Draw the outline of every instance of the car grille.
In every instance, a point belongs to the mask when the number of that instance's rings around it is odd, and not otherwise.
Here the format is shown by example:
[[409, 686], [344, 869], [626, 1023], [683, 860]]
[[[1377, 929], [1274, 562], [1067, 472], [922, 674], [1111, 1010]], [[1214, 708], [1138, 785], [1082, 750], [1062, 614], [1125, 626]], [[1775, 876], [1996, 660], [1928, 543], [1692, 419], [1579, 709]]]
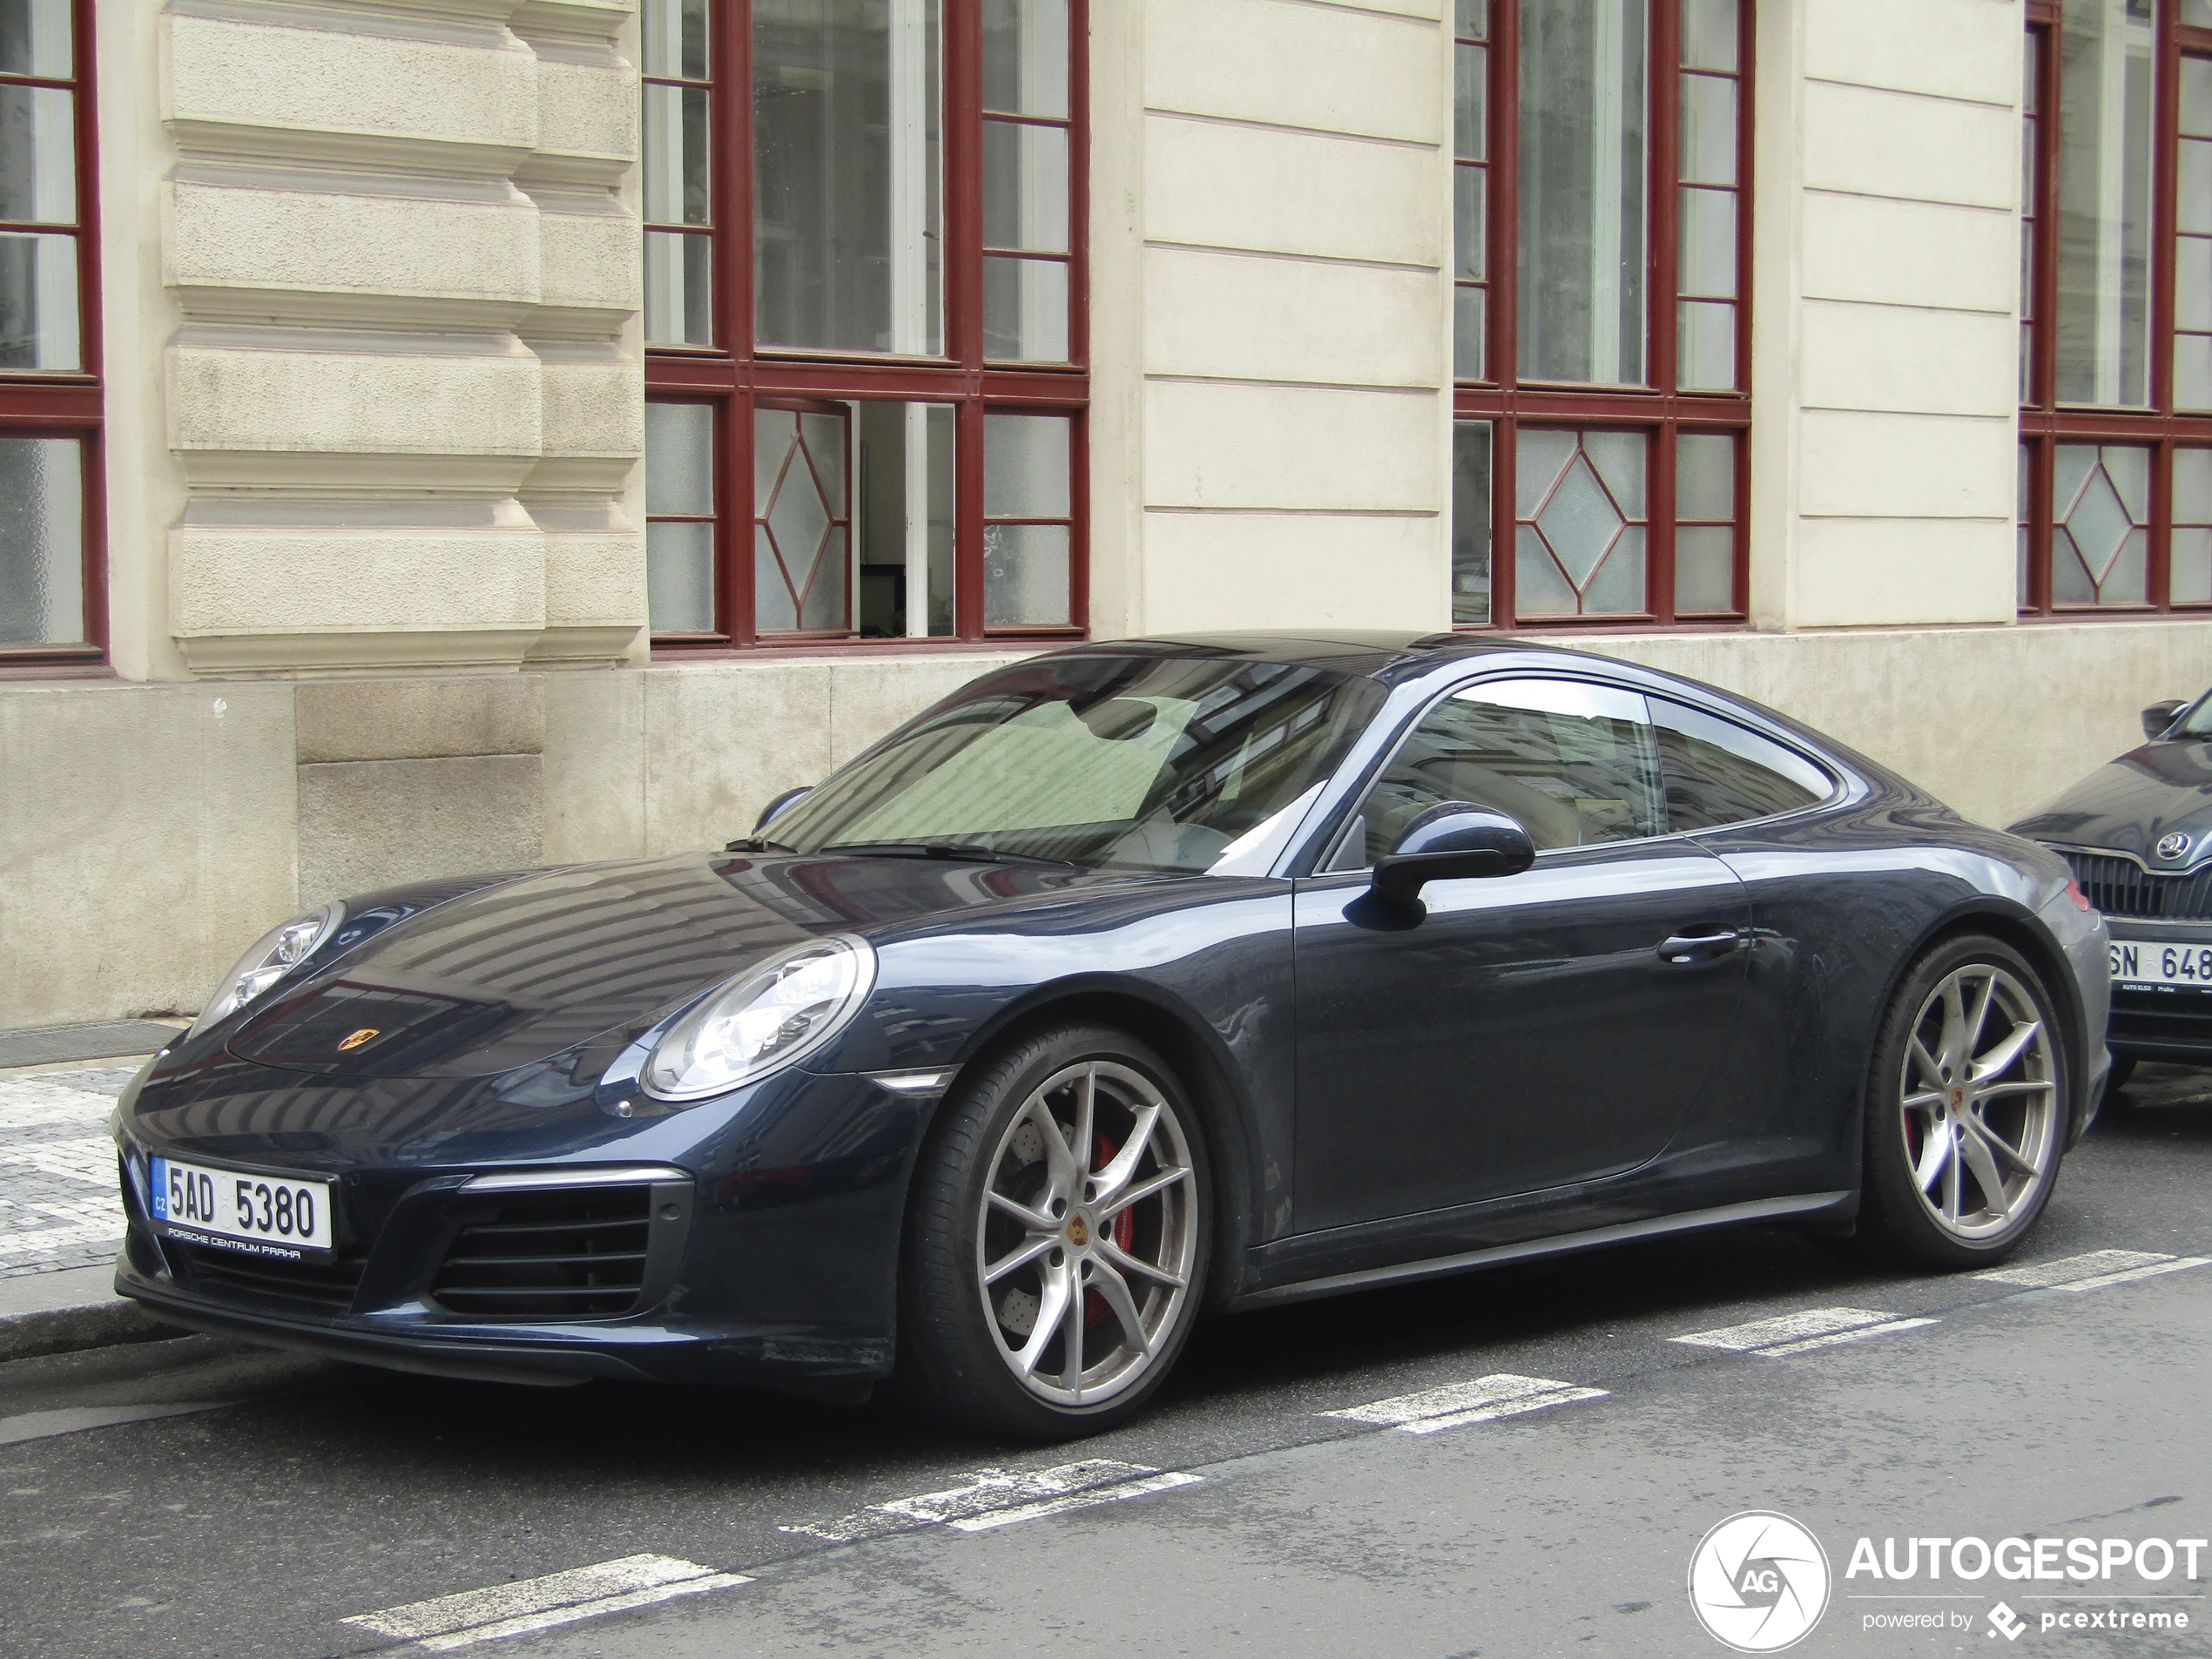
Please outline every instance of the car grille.
[[2063, 853], [2090, 902], [2107, 915], [2141, 918], [2190, 920], [2212, 919], [2212, 866], [2188, 875], [2152, 874], [2132, 859], [2114, 855], [2067, 851]]
[[194, 1287], [218, 1296], [242, 1293], [253, 1297], [290, 1302], [326, 1312], [346, 1312], [351, 1310], [366, 1267], [365, 1252], [347, 1252], [321, 1262], [286, 1262], [238, 1254], [203, 1245], [172, 1241], [182, 1255]]
[[464, 1219], [435, 1275], [431, 1298], [452, 1313], [484, 1318], [607, 1318], [633, 1310], [644, 1289], [651, 1234], [651, 1190], [644, 1184], [518, 1193]]

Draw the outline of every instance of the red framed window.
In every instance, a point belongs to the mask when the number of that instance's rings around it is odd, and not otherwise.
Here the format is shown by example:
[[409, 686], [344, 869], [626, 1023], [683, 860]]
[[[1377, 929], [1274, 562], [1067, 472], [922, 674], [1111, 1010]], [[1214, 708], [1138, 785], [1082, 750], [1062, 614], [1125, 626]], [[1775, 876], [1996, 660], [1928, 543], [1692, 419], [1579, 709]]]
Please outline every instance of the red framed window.
[[0, 9], [0, 666], [100, 659], [106, 634], [101, 534], [99, 341], [91, 37], [93, 0], [20, 0]]
[[666, 651], [1082, 633], [1087, 620], [1084, 0], [647, 0], [642, 10], [649, 590], [655, 645]]
[[1453, 623], [1461, 628], [1736, 622], [1745, 616], [1749, 422], [1749, 197], [1753, 7], [1744, 0], [1455, 0]]
[[2025, 85], [2018, 602], [2024, 616], [2142, 615], [2212, 607], [2212, 0], [2029, 0]]

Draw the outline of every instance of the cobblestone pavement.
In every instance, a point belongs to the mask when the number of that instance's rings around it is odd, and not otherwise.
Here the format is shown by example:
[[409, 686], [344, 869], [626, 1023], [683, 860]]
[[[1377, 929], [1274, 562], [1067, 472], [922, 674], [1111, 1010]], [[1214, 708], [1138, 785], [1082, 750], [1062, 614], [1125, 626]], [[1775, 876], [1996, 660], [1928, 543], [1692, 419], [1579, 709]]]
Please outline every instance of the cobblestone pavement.
[[117, 1099], [136, 1070], [125, 1066], [0, 1075], [0, 1278], [103, 1264], [114, 1259], [125, 1225], [118, 1195], [115, 1150], [105, 1125]]

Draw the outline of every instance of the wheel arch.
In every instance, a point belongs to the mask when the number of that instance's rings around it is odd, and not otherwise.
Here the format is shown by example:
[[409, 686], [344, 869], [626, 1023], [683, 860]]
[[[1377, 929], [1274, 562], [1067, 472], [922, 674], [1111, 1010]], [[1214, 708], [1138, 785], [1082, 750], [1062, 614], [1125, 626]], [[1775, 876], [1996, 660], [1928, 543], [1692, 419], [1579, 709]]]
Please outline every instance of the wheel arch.
[[[1933, 920], [1897, 961], [1878, 1005], [1884, 1018], [1908, 973], [1928, 954], [1956, 938], [1978, 934], [1994, 938], [2016, 950], [2036, 971], [2061, 1014], [2060, 1038], [2066, 1056], [2067, 1081], [2067, 1122], [2062, 1144], [2072, 1144], [2074, 1125], [2082, 1121], [2087, 1102], [2088, 1055], [2092, 1043], [2078, 987], [2064, 951], [2040, 919], [2024, 907], [1990, 894], [1955, 905]], [[1869, 1087], [1875, 1056], [1869, 1052]]]
[[1204, 1305], [1214, 1308], [1231, 1299], [1242, 1289], [1245, 1249], [1253, 1236], [1258, 1202], [1251, 1150], [1256, 1143], [1256, 1112], [1234, 1060], [1215, 1028], [1194, 1010], [1144, 982], [1106, 975], [1055, 981], [1035, 988], [973, 1032], [960, 1052], [960, 1068], [1049, 1025], [1084, 1022], [1119, 1028], [1158, 1051], [1190, 1093], [1211, 1160], [1217, 1221]]

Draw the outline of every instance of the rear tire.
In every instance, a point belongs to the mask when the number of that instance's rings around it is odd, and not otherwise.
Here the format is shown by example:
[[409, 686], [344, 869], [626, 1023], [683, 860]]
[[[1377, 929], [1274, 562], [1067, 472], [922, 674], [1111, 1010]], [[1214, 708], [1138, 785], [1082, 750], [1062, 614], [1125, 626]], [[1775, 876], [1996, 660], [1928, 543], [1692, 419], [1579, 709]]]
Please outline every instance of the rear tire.
[[901, 1386], [930, 1415], [991, 1433], [1045, 1442], [1097, 1433], [1133, 1415], [1167, 1377], [1195, 1324], [1210, 1258], [1212, 1198], [1204, 1139], [1189, 1095], [1168, 1064], [1145, 1043], [1107, 1027], [1070, 1024], [1040, 1031], [971, 1066], [933, 1126], [916, 1174], [904, 1251], [899, 1365]]
[[1965, 935], [1939, 944], [1908, 971], [1879, 1029], [1865, 1100], [1864, 1189], [1858, 1238], [1874, 1253], [1921, 1266], [1949, 1269], [1993, 1265], [2012, 1253], [2034, 1226], [2056, 1184], [2066, 1137], [2069, 1079], [2054, 1002], [2036, 970], [2013, 948], [1987, 936]]

